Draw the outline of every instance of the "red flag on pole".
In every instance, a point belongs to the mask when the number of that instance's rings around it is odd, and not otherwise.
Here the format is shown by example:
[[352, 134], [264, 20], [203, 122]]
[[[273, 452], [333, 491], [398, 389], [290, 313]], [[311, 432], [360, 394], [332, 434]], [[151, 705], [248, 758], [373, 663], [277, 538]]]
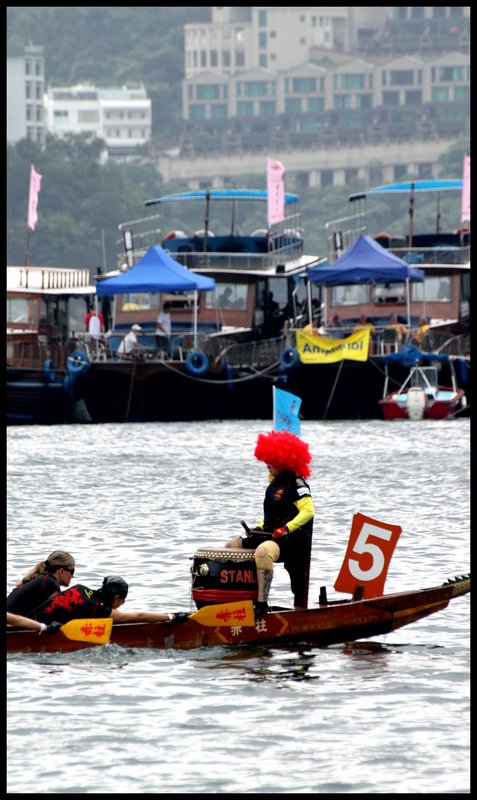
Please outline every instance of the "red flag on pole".
[[470, 155], [464, 155], [463, 174], [462, 199], [461, 214], [461, 222], [470, 221]]
[[283, 176], [285, 169], [281, 162], [267, 158], [267, 182], [268, 204], [268, 225], [270, 226], [284, 219], [284, 187]]
[[38, 218], [37, 211], [38, 197], [41, 186], [41, 180], [42, 176], [35, 169], [33, 164], [31, 169], [28, 210], [28, 229], [34, 231]]

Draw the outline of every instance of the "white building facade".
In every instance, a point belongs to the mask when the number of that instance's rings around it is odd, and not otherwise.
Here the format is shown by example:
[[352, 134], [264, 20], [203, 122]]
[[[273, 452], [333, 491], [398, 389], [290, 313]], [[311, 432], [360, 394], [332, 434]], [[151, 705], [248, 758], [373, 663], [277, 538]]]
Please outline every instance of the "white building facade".
[[7, 57], [7, 142], [12, 145], [25, 138], [35, 142], [43, 143], [45, 138], [45, 130], [43, 100], [45, 78], [43, 48], [30, 44], [25, 47], [23, 54]]
[[82, 134], [104, 140], [110, 157], [134, 155], [136, 149], [150, 141], [152, 124], [151, 101], [147, 96], [144, 85], [139, 83], [129, 83], [120, 88], [97, 88], [90, 84], [80, 84], [70, 87], [48, 87], [44, 97], [44, 102], [47, 130], [54, 135], [62, 138], [68, 134]]

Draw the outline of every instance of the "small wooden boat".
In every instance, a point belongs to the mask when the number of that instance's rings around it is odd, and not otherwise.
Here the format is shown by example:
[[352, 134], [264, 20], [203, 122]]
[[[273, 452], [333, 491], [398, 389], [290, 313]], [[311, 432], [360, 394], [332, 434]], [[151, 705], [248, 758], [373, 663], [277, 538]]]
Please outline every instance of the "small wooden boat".
[[425, 367], [418, 365], [411, 368], [406, 379], [397, 391], [386, 393], [387, 379], [385, 383], [384, 397], [379, 401], [385, 420], [404, 419], [414, 420], [429, 419], [433, 420], [453, 418], [458, 412], [466, 407], [466, 398], [463, 389], [458, 388], [453, 376], [452, 386], [443, 386], [438, 383], [438, 372], [436, 367]]
[[[326, 601], [326, 592], [322, 590], [318, 607], [302, 610], [276, 608], [256, 620], [254, 625], [242, 626], [234, 621], [229, 626], [204, 624], [193, 616], [185, 622], [113, 624], [110, 643], [128, 648], [190, 649], [215, 646], [244, 645], [291, 646], [300, 645], [319, 647], [387, 634], [446, 608], [451, 600], [470, 592], [470, 575], [456, 578], [436, 587], [399, 592], [366, 599]], [[71, 640], [60, 632], [52, 635], [17, 629], [7, 629], [7, 652], [67, 652], [93, 646], [90, 642]], [[244, 604], [250, 604], [252, 600], [243, 600]], [[201, 615], [202, 609], [195, 613]]]

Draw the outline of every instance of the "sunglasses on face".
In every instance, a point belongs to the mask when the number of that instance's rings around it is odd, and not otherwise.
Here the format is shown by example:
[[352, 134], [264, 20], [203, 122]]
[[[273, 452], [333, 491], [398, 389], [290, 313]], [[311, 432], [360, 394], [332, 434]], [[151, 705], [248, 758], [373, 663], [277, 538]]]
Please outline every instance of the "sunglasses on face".
[[66, 571], [72, 575], [73, 576], [75, 572], [75, 568], [74, 567], [72, 568], [66, 567], [62, 567], [62, 569]]

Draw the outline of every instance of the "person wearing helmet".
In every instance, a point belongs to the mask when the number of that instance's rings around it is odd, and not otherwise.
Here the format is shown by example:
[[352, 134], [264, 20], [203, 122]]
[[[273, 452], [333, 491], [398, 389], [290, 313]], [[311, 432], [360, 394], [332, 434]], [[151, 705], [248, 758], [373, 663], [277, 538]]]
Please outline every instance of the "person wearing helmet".
[[273, 562], [282, 562], [289, 573], [295, 608], [307, 608], [309, 575], [314, 513], [314, 506], [309, 485], [305, 480], [311, 473], [309, 466], [311, 455], [307, 444], [290, 431], [272, 431], [266, 435], [259, 433], [255, 450], [255, 457], [266, 464], [269, 471], [269, 484], [265, 492], [263, 518], [255, 528], [247, 532], [247, 537], [234, 539], [226, 543], [226, 548], [240, 548], [255, 549], [254, 557], [256, 566], [258, 590], [258, 597], [255, 603], [255, 615], [260, 616], [269, 611], [268, 600], [273, 574]]
[[102, 585], [98, 590], [92, 590], [79, 583], [35, 608], [30, 616], [37, 621], [50, 625], [54, 623], [63, 624], [72, 619], [101, 618], [112, 618], [114, 622], [130, 623], [135, 622], [156, 622], [185, 621], [189, 615], [184, 612], [178, 612], [174, 614], [160, 612], [138, 611], [123, 612], [118, 609], [125, 601], [128, 594], [128, 584], [121, 576], [111, 575], [104, 578]]

